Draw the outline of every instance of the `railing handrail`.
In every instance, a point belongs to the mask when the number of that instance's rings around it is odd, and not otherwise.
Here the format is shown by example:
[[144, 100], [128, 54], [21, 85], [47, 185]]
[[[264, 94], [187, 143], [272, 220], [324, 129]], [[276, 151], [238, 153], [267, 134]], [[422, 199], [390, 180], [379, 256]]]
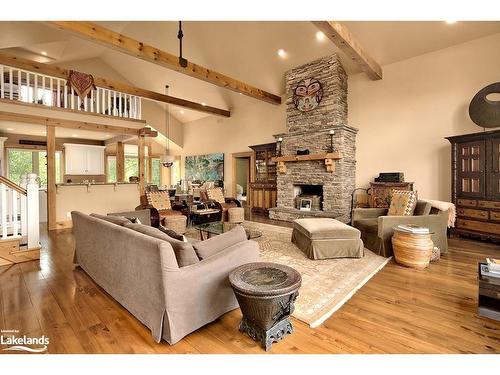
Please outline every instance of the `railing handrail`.
[[19, 193], [26, 196], [27, 194], [27, 190], [18, 185], [12, 181], [5, 177], [0, 175], [0, 183], [2, 183], [9, 187], [10, 188], [15, 190]]
[[[142, 109], [141, 96], [130, 94], [109, 88], [96, 85], [85, 98], [80, 98], [75, 92], [73, 88], [67, 85], [67, 79], [38, 72], [34, 69], [23, 69], [0, 62], [0, 98], [29, 103], [42, 104], [51, 107], [70, 109], [79, 111], [139, 120], [142, 118]], [[43, 92], [40, 99], [38, 90], [46, 90], [50, 90], [49, 105], [45, 100]], [[26, 97], [22, 97], [21, 87], [27, 86]], [[17, 82], [17, 89], [14, 87]]]

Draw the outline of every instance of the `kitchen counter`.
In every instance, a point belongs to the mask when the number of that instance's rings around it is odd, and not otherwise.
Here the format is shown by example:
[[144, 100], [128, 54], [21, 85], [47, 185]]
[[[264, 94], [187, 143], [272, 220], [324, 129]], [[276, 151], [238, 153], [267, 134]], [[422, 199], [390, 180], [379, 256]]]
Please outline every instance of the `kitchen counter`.
[[57, 187], [62, 186], [89, 186], [100, 185], [136, 185], [139, 183], [135, 182], [100, 182], [78, 183], [74, 182], [76, 183], [60, 183], [56, 184]]

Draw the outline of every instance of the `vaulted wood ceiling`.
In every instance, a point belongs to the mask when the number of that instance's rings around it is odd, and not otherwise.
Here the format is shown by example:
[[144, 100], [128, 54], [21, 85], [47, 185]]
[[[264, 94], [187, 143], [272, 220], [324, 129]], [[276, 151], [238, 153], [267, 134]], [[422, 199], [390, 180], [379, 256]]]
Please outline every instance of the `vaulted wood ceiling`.
[[[284, 94], [283, 74], [288, 69], [339, 50], [327, 38], [319, 42], [315, 37], [317, 29], [311, 22], [184, 22], [184, 54], [186, 58], [275, 94]], [[78, 59], [78, 66], [95, 66], [93, 59], [98, 59], [109, 70], [113, 70], [132, 84], [152, 91], [163, 92], [165, 84], [170, 84], [170, 95], [225, 109], [236, 110], [241, 106], [254, 105], [255, 100], [207, 83], [75, 37], [51, 27], [35, 22], [0, 22], [0, 50], [44, 62], [61, 64], [69, 68]], [[500, 32], [500, 22], [460, 22], [450, 25], [443, 22], [342, 22], [363, 46], [367, 51], [381, 66], [484, 36]], [[178, 54], [177, 22], [97, 22], [101, 25], [133, 37], [174, 54]], [[172, 109], [172, 113], [180, 122], [189, 122], [207, 115], [202, 113], [178, 108]], [[340, 56], [349, 75], [361, 72], [360, 68], [341, 52]], [[276, 53], [281, 48], [287, 52], [286, 58], [280, 58]], [[47, 57], [41, 55], [42, 51], [47, 52]]]

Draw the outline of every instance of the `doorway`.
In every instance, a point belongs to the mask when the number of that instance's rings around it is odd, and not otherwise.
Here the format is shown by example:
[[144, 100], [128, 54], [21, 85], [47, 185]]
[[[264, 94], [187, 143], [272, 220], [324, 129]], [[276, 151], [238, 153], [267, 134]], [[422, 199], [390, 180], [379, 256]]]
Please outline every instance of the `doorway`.
[[251, 169], [251, 160], [253, 156], [252, 152], [233, 153], [233, 158], [232, 162], [233, 166], [232, 181], [233, 195], [236, 199], [240, 201], [243, 207], [251, 207], [250, 196]]

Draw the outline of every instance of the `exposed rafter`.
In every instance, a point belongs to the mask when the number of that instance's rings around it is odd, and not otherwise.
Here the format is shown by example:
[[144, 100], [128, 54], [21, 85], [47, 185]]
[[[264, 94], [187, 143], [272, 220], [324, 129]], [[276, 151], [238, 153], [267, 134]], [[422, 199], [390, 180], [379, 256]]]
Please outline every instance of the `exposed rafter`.
[[[111, 80], [104, 78], [94, 76], [94, 82], [96, 86], [129, 94], [134, 95], [153, 100], [187, 108], [193, 110], [226, 117], [230, 117], [230, 111], [214, 107], [209, 106], [179, 98], [132, 86], [124, 83]], [[6, 54], [0, 54], [0, 63], [10, 66], [29, 71], [36, 72], [58, 78], [67, 79], [69, 75], [69, 70], [50, 64], [50, 65]]]
[[50, 21], [49, 23], [65, 31], [70, 32], [78, 37], [98, 43], [107, 47], [152, 63], [168, 68], [187, 75], [242, 94], [276, 105], [281, 104], [281, 97], [252, 86], [248, 84], [207, 68], [188, 61], [187, 66], [183, 68], [179, 63], [179, 57], [132, 38], [118, 33], [90, 22], [64, 21]]
[[377, 80], [382, 79], [382, 69], [378, 63], [364, 50], [362, 46], [350, 32], [346, 27], [339, 23], [334, 21], [312, 21], [312, 23], [330, 39], [339, 49], [345, 53], [360, 66], [363, 71], [373, 80]]

